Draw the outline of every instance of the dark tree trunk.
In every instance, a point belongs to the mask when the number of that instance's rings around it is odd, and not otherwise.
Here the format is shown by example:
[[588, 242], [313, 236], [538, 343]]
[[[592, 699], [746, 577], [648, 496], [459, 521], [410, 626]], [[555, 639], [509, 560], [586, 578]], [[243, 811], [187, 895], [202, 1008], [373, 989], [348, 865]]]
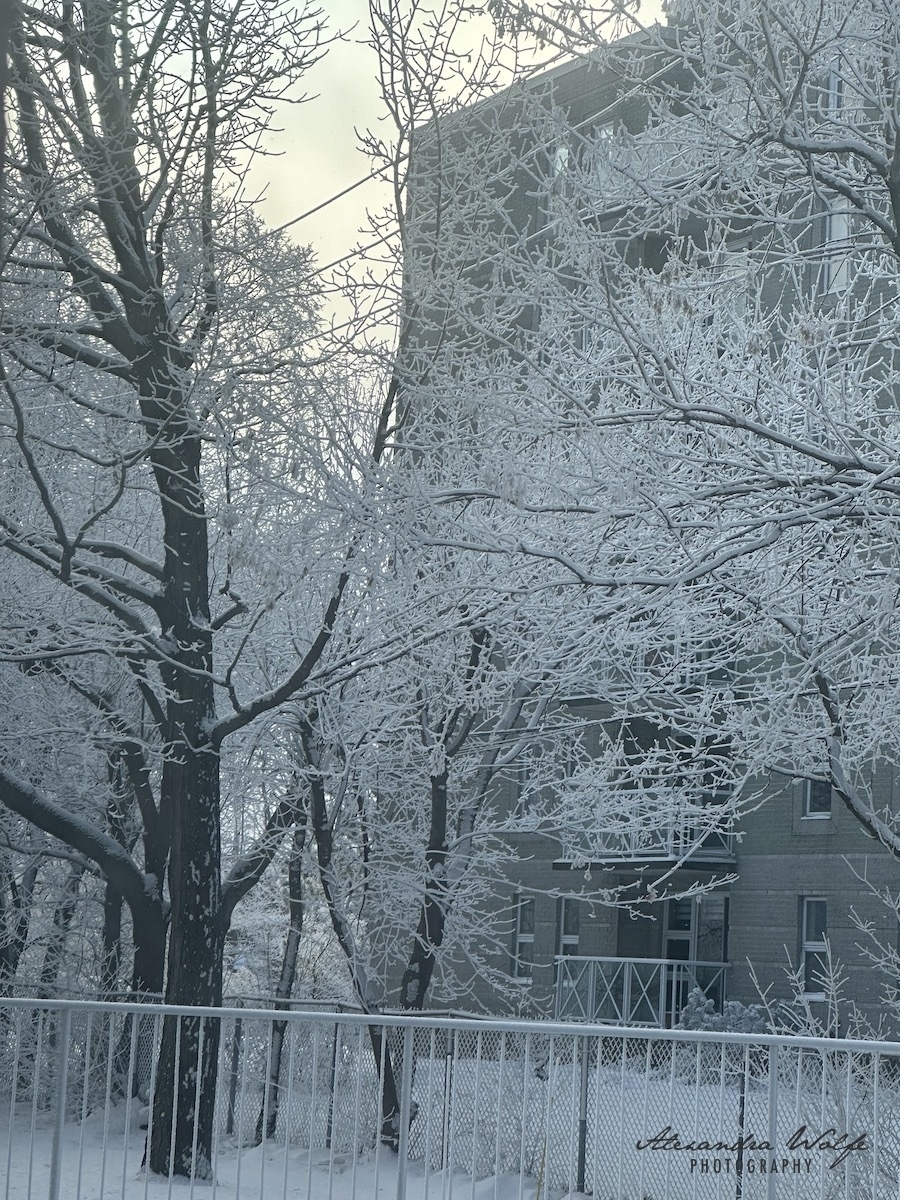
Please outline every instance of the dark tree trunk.
[[[276, 993], [276, 1009], [287, 1010], [294, 985], [299, 948], [303, 925], [304, 910], [302, 888], [302, 859], [307, 833], [306, 814], [294, 832], [288, 868], [289, 926]], [[255, 1135], [255, 1144], [274, 1136], [277, 1124], [280, 1074], [287, 1021], [273, 1021], [270, 1040], [268, 1082], [258, 1117]]]
[[74, 864], [69, 871], [64, 886], [63, 893], [54, 910], [52, 929], [45, 951], [39, 977], [38, 995], [42, 998], [51, 998], [56, 989], [56, 984], [70, 926], [76, 910], [81, 880], [84, 872], [84, 866]]
[[[173, 833], [170, 862], [171, 927], [169, 937], [166, 1001], [173, 1004], [212, 1007], [221, 1005], [223, 940], [220, 915], [218, 755], [211, 751], [206, 755], [194, 753], [184, 762], [183, 790], [172, 814]], [[216, 1019], [165, 1018], [158, 1065], [149, 1164], [153, 1172], [208, 1178], [211, 1158], [219, 1032]]]
[[369, 1025], [369, 1032], [376, 1069], [381, 1079], [381, 1109], [382, 1113], [381, 1132], [381, 1143], [396, 1151], [400, 1148], [400, 1105], [387, 1030], [383, 1026]]
[[[338, 901], [333, 854], [333, 834], [327, 811], [324, 783], [317, 771], [318, 757], [314, 732], [309, 724], [300, 729], [306, 760], [313, 769], [310, 780], [310, 812], [320, 879], [335, 934], [347, 960], [353, 986], [361, 1007], [367, 1014], [373, 1011], [364, 965], [360, 962], [352, 929]], [[399, 1143], [399, 1104], [389, 1045], [383, 1035], [381, 1026], [369, 1025], [369, 1032], [376, 1070], [380, 1076], [382, 1093], [381, 1141], [395, 1149]]]
[[[133, 954], [130, 1001], [157, 1000], [162, 996], [164, 981], [166, 938], [166, 921], [159, 901], [147, 903], [146, 911], [139, 913], [131, 906]], [[129, 1013], [124, 1022], [116, 1051], [115, 1066], [121, 1092], [148, 1100], [152, 1049], [152, 1018], [138, 1017], [138, 1043], [132, 1060], [132, 1028], [133, 1018]]]
[[121, 960], [122, 907], [123, 903], [121, 894], [115, 886], [107, 881], [105, 885], [103, 907], [102, 959], [100, 973], [100, 990], [103, 999], [115, 999], [119, 991]]
[[164, 984], [166, 941], [166, 921], [160, 904], [148, 905], [148, 912], [138, 914], [131, 908], [134, 951], [130, 999], [139, 1000], [150, 997], [156, 1000], [162, 996]]
[[[163, 598], [158, 607], [162, 633], [171, 646], [169, 659], [160, 669], [166, 689], [165, 758], [160, 785], [160, 822], [170, 832], [169, 885], [171, 908], [166, 995], [168, 1003], [206, 1007], [221, 1005], [223, 942], [221, 887], [219, 746], [209, 739], [215, 720], [208, 573], [208, 530], [200, 474], [202, 445], [190, 402], [179, 386], [185, 356], [166, 334], [161, 334], [153, 355], [141, 366], [138, 382], [143, 416], [153, 446], [150, 456], [159, 493], [164, 532]], [[191, 1017], [165, 1020], [159, 1061], [149, 1162], [153, 1172], [208, 1177], [211, 1157], [219, 1023]], [[168, 318], [161, 295], [151, 321], [157, 332], [168, 329]]]
[[7, 879], [11, 903], [7, 906], [0, 890], [0, 906], [2, 906], [3, 932], [0, 948], [0, 994], [6, 994], [10, 982], [16, 975], [18, 964], [27, 942], [33, 905], [33, 896], [41, 859], [36, 856], [23, 873], [21, 882], [17, 884], [11, 871]]
[[447, 894], [447, 859], [448, 771], [446, 767], [440, 774], [431, 777], [431, 810], [429, 840], [426, 855], [426, 877], [417, 930], [400, 986], [400, 1008], [421, 1011], [433, 976], [436, 954], [442, 943], [445, 931]]
[[[134, 838], [129, 845], [128, 820], [130, 809], [141, 807], [133, 790], [134, 766], [129, 767], [131, 757], [137, 757], [144, 768], [143, 751], [125, 746], [118, 752], [111, 753], [108, 759], [107, 768], [110, 787], [110, 798], [107, 804], [106, 821], [109, 834], [130, 856], [134, 848]], [[100, 974], [100, 988], [103, 998], [115, 1000], [120, 990], [120, 977], [122, 954], [122, 914], [124, 897], [120, 888], [107, 876], [104, 890], [102, 947], [103, 953]]]

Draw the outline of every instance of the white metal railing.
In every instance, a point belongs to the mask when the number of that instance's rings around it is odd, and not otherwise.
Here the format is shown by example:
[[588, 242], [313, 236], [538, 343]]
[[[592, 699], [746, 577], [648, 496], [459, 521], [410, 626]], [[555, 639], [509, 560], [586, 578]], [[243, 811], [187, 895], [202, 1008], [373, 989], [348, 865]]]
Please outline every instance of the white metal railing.
[[729, 830], [713, 829], [686, 821], [670, 823], [656, 829], [634, 830], [614, 834], [599, 840], [593, 848], [594, 857], [605, 860], [622, 859], [644, 862], [669, 862], [684, 858], [694, 861], [730, 861], [733, 857], [733, 834]]
[[669, 1028], [676, 1023], [691, 991], [698, 987], [721, 1010], [726, 991], [727, 963], [689, 960], [613, 957], [567, 956], [556, 958], [556, 978], [555, 1015], [557, 1019], [606, 1023], [615, 1025]]
[[614, 139], [604, 140], [597, 147], [593, 156], [593, 177], [591, 181], [591, 199], [599, 206], [647, 196], [648, 189], [694, 175], [707, 160], [694, 140], [677, 141], [670, 138], [662, 139], [646, 135], [624, 141]]
[[[0, 1196], [5, 1200], [191, 1200], [195, 1195], [215, 1200], [368, 1200], [376, 1196], [412, 1200], [524, 1200], [576, 1192], [620, 1200], [773, 1200], [884, 1200], [897, 1196], [900, 1179], [900, 1044], [568, 1025], [561, 1023], [208, 1009], [0, 999]], [[186, 1041], [190, 1024], [202, 1020], [218, 1033], [218, 1078], [209, 1166], [211, 1182], [147, 1175], [143, 1156], [166, 1097], [156, 1077], [156, 1051], [165, 1018], [176, 1021]], [[397, 1084], [397, 1151], [378, 1146], [385, 1118], [382, 1079], [389, 1061]], [[284, 1032], [281, 1068], [273, 1082], [273, 1033]]]
[[592, 834], [590, 839], [564, 842], [565, 856], [597, 862], [624, 860], [637, 863], [710, 862], [734, 862], [734, 836], [730, 827], [710, 825], [708, 809], [704, 814], [706, 820], [698, 820], [695, 814], [686, 813], [673, 820], [671, 816], [672, 804], [663, 800], [656, 807], [638, 811], [623, 830], [613, 829]]

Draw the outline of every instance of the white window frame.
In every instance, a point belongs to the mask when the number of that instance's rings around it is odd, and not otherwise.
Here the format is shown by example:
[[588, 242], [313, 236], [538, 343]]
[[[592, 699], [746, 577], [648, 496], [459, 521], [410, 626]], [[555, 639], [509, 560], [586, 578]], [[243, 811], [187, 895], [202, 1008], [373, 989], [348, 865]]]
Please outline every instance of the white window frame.
[[845, 107], [844, 90], [844, 80], [837, 65], [829, 70], [824, 91], [824, 99], [825, 115], [830, 116], [838, 114]]
[[[824, 259], [822, 265], [822, 292], [827, 295], [846, 291], [850, 283], [849, 256], [851, 242], [850, 211], [842, 206], [845, 202], [838, 198], [830, 204], [824, 215], [823, 230]], [[824, 118], [837, 117], [845, 109], [844, 83], [838, 63], [829, 70], [823, 91]]]
[[[828, 946], [827, 930], [828, 926], [827, 899], [822, 896], [801, 897], [801, 957], [800, 968], [804, 991], [804, 999], [814, 1001], [822, 1001], [826, 999], [825, 992], [816, 984], [819, 990], [810, 990], [807, 981], [812, 973], [812, 961], [813, 955], [823, 969], [827, 962]], [[825, 905], [824, 927], [821, 937], [816, 937], [811, 927], [811, 907], [815, 904]]]
[[[826, 781], [808, 779], [804, 782], [801, 820], [830, 820], [832, 816], [832, 791], [830, 783]], [[828, 789], [828, 810], [813, 807], [813, 797], [814, 789], [818, 786]]]
[[[559, 902], [557, 938], [557, 955], [561, 957], [568, 954], [577, 955], [579, 946], [581, 917], [581, 901], [572, 897], [562, 897]], [[575, 933], [566, 933], [567, 918], [570, 914], [574, 914], [575, 920]]]
[[824, 294], [844, 293], [850, 285], [850, 257], [851, 243], [850, 212], [847, 208], [836, 207], [827, 209], [824, 215], [822, 279], [822, 290]]
[[599, 197], [606, 201], [611, 179], [615, 177], [610, 164], [610, 148], [614, 140], [616, 131], [616, 121], [610, 121], [594, 125], [592, 132], [591, 154], [593, 159], [592, 170]]
[[[534, 960], [535, 898], [519, 893], [514, 899], [515, 921], [511, 973], [512, 978], [524, 984], [530, 984], [533, 977]], [[523, 958], [523, 949], [526, 945], [531, 948], [529, 957]], [[530, 911], [530, 922], [523, 921], [523, 914]], [[524, 927], [530, 924], [530, 932]]]
[[554, 148], [551, 158], [550, 171], [551, 177], [555, 182], [566, 178], [569, 174], [571, 158], [571, 153], [570, 148], [566, 142], [560, 142]]

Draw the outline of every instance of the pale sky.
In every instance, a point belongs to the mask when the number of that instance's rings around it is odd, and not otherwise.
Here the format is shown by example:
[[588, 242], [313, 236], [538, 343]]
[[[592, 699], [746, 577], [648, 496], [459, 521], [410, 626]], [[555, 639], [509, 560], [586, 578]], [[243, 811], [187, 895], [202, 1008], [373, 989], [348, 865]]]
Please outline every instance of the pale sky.
[[[261, 160], [252, 177], [255, 188], [267, 190], [261, 211], [268, 225], [281, 225], [321, 203], [368, 174], [372, 166], [359, 148], [355, 130], [379, 127], [382, 109], [377, 80], [377, 63], [374, 51], [364, 44], [369, 37], [367, 0], [323, 0], [330, 31], [347, 30], [345, 39], [333, 44], [306, 77], [304, 92], [311, 98], [300, 106], [283, 106], [274, 122], [283, 129], [272, 133], [267, 141], [280, 155]], [[364, 222], [366, 207], [381, 207], [390, 199], [385, 187], [370, 183], [291, 228], [294, 239], [314, 245], [321, 266], [349, 251], [358, 240], [357, 231]]]
[[[368, 0], [321, 0], [330, 32], [344, 31], [345, 38], [331, 46], [306, 78], [304, 91], [311, 99], [299, 106], [283, 106], [274, 121], [282, 130], [270, 133], [267, 144], [280, 154], [260, 160], [251, 175], [250, 189], [266, 192], [261, 214], [271, 227], [288, 222], [367, 175], [372, 165], [359, 148], [356, 130], [370, 129], [391, 137], [391, 126], [386, 122], [377, 79], [376, 53], [366, 44], [369, 37]], [[322, 266], [347, 253], [358, 244], [367, 209], [380, 210], [392, 200], [389, 188], [384, 184], [372, 181], [291, 228], [294, 239], [312, 245]], [[653, 20], [659, 18], [659, 0], [641, 0], [642, 19]]]

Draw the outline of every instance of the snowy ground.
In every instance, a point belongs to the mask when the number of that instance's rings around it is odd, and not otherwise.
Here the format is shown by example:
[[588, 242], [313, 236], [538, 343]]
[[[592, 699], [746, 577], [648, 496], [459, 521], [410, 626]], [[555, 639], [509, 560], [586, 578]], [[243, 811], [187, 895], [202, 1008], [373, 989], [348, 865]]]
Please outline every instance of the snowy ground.
[[[437, 1171], [426, 1172], [419, 1163], [407, 1164], [405, 1192], [398, 1192], [398, 1156], [387, 1150], [355, 1160], [346, 1155], [292, 1150], [275, 1143], [238, 1152], [234, 1146], [220, 1144], [217, 1175], [213, 1182], [166, 1181], [141, 1170], [145, 1134], [134, 1123], [125, 1138], [124, 1109], [88, 1118], [83, 1127], [67, 1126], [64, 1131], [58, 1200], [202, 1200], [396, 1200], [405, 1194], [405, 1200], [556, 1200], [560, 1192], [548, 1193], [533, 1180], [508, 1175], [475, 1181], [462, 1174]], [[50, 1181], [53, 1132], [50, 1123], [39, 1117], [32, 1139], [29, 1121], [0, 1121], [0, 1196], [5, 1200], [47, 1200]]]
[[[355, 1155], [336, 1149], [304, 1150], [276, 1139], [261, 1147], [238, 1147], [235, 1139], [221, 1135], [214, 1149], [217, 1171], [213, 1181], [163, 1180], [142, 1170], [146, 1133], [140, 1126], [140, 1111], [137, 1103], [113, 1105], [64, 1126], [57, 1200], [247, 1200], [562, 1200], [575, 1200], [581, 1194], [547, 1186], [550, 1163], [560, 1146], [549, 1146], [538, 1162], [534, 1176], [497, 1173], [477, 1180], [461, 1171], [429, 1169], [416, 1160], [406, 1164], [404, 1181], [397, 1155], [386, 1150]], [[746, 1200], [762, 1200], [768, 1193], [768, 1178], [755, 1173], [745, 1177], [739, 1190], [733, 1173], [707, 1174], [691, 1168], [689, 1156], [673, 1154], [637, 1154], [627, 1139], [603, 1161], [599, 1177], [604, 1181], [593, 1200], [732, 1200], [738, 1194]], [[10, 1122], [8, 1109], [0, 1109], [0, 1200], [54, 1200], [50, 1188], [54, 1134], [52, 1114], [20, 1106]], [[872, 1200], [897, 1196], [897, 1180], [880, 1180], [877, 1188], [863, 1184], [858, 1173], [853, 1181], [842, 1172], [823, 1171], [821, 1162], [811, 1171], [779, 1177], [774, 1193], [779, 1200], [856, 1199], [864, 1195]], [[603, 1112], [598, 1130], [617, 1142], [625, 1109], [636, 1115], [633, 1105], [620, 1106]], [[672, 1093], [658, 1117], [645, 1107], [644, 1121], [659, 1122], [672, 1117]], [[663, 1089], [653, 1089], [652, 1101], [663, 1102]]]
[[[736, 1200], [863, 1200], [896, 1200], [900, 1194], [900, 1087], [893, 1056], [879, 1067], [868, 1051], [782, 1045], [772, 1074], [769, 1048], [700, 1041], [685, 1045], [612, 1034], [587, 1057], [569, 1037], [493, 1030], [487, 1023], [443, 1033], [426, 1029], [408, 1063], [412, 1120], [409, 1131], [409, 1164], [372, 1149], [380, 1123], [378, 1081], [364, 1027], [295, 1029], [282, 1075], [274, 1138], [262, 1148], [251, 1146], [263, 1104], [268, 1024], [256, 1027], [244, 1016], [241, 1036], [225, 1038], [213, 1149], [213, 1182], [163, 1181], [142, 1171], [145, 1140], [140, 1100], [109, 1099], [118, 1029], [106, 1029], [109, 1055], [87, 1027], [71, 1039], [66, 1089], [58, 1087], [58, 1060], [43, 1044], [10, 1039], [11, 1055], [0, 1066], [0, 1095], [11, 1083], [13, 1096], [0, 1102], [0, 1200], [48, 1200], [57, 1102], [64, 1098], [66, 1116], [55, 1200], [380, 1200], [560, 1200], [586, 1185], [595, 1200]], [[823, 1151], [794, 1152], [794, 1133], [802, 1129], [864, 1135], [860, 1147], [839, 1163]], [[737, 1158], [730, 1143], [740, 1129], [758, 1142], [768, 1138], [773, 1152]], [[690, 1145], [656, 1145], [666, 1130]]]

